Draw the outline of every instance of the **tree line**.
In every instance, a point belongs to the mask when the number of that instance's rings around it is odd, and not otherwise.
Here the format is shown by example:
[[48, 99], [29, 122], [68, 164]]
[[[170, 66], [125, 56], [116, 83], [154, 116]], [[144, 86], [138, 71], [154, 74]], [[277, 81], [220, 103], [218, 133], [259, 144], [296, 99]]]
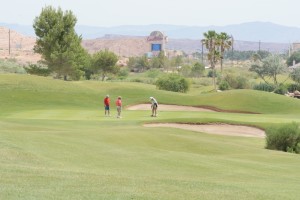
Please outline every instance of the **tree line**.
[[[41, 54], [42, 60], [39, 64], [43, 67], [34, 65], [30, 65], [28, 71], [33, 72], [40, 71], [44, 74], [53, 73], [58, 78], [77, 80], [84, 76], [86, 79], [90, 79], [92, 75], [100, 75], [100, 79], [103, 80], [110, 74], [115, 74], [120, 71], [120, 67], [116, 66], [119, 57], [114, 53], [107, 50], [100, 51], [90, 55], [81, 45], [82, 37], [75, 32], [75, 27], [77, 19], [71, 11], [64, 11], [60, 8], [56, 9], [51, 6], [46, 6], [34, 20], [33, 26], [37, 39], [34, 49], [35, 52]], [[252, 60], [250, 71], [257, 73], [260, 78], [267, 83], [272, 79], [274, 84], [278, 85], [278, 74], [285, 72], [287, 68], [284, 66], [300, 62], [300, 52], [294, 52], [291, 56], [287, 58], [285, 65], [283, 60], [286, 58], [281, 55], [273, 55], [266, 51], [260, 51], [256, 52], [252, 51], [241, 52], [232, 50], [233, 42], [233, 37], [224, 32], [218, 33], [212, 29], [203, 34], [203, 38], [198, 45], [203, 45], [207, 50], [206, 57], [211, 69], [211, 75], [213, 79], [214, 88], [216, 89], [216, 64], [220, 62], [220, 76], [223, 76], [223, 59], [246, 60]], [[143, 72], [150, 69], [161, 69], [165, 71], [169, 71], [176, 72], [184, 76], [193, 77], [199, 77], [203, 76], [205, 68], [203, 63], [196, 60], [191, 62], [184, 54], [169, 58], [163, 50], [158, 55], [150, 59], [146, 56], [136, 57], [129, 58], [128, 66], [132, 71], [139, 72]], [[291, 74], [291, 78], [297, 82], [300, 80], [300, 70], [296, 69]], [[194, 55], [201, 59], [201, 54], [195, 53]]]

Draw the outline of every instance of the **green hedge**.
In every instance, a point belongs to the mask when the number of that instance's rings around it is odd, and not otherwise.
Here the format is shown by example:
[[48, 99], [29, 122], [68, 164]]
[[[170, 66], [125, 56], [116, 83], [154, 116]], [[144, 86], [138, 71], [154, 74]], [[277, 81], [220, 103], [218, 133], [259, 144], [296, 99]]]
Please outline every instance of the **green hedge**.
[[289, 124], [285, 124], [275, 127], [271, 127], [266, 130], [266, 147], [267, 149], [278, 150], [286, 152], [300, 153], [300, 133], [299, 124], [298, 124], [294, 122]]
[[177, 74], [169, 74], [159, 78], [156, 82], [156, 87], [161, 90], [164, 90], [178, 92], [186, 93], [189, 89], [190, 88], [190, 84], [188, 80], [181, 76]]
[[256, 90], [271, 92], [275, 90], [276, 86], [271, 84], [264, 83], [260, 83], [255, 85], [254, 85], [253, 89]]

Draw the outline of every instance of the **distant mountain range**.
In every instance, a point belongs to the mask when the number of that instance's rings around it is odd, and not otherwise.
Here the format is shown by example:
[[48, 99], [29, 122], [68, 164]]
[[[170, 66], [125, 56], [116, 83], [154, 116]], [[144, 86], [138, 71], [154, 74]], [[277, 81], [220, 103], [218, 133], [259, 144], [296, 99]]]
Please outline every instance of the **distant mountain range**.
[[[100, 38], [108, 34], [113, 35], [142, 36], [148, 36], [152, 31], [157, 30], [164, 32], [169, 38], [176, 39], [195, 39], [199, 40], [203, 38], [203, 33], [209, 30], [215, 30], [218, 32], [225, 32], [233, 36], [235, 40], [246, 41], [258, 42], [259, 41], [263, 42], [282, 43], [291, 43], [295, 42], [300, 41], [300, 28], [284, 26], [268, 22], [251, 22], [247, 23], [223, 26], [191, 26], [169, 25], [165, 24], [149, 25], [129, 25], [109, 27], [102, 27], [78, 25], [76, 26], [76, 30], [79, 35], [82, 35], [83, 39], [91, 39]], [[3, 26], [9, 28], [26, 35], [31, 36], [35, 36], [32, 26], [28, 25], [8, 24], [0, 22], [0, 26]]]

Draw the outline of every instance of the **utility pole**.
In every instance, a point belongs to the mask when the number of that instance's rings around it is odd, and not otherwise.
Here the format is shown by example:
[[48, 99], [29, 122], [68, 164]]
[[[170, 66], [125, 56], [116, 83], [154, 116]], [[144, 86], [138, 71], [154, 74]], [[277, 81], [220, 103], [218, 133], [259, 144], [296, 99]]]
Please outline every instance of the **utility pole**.
[[231, 36], [232, 41], [231, 45], [231, 49], [232, 55], [231, 54], [232, 65], [233, 67], [234, 59], [234, 54], [233, 56], [234, 50], [234, 39], [232, 35]]
[[202, 46], [201, 44], [201, 53], [202, 65], [204, 62], [204, 57], [203, 46], [203, 42], [201, 42]]
[[258, 52], [260, 52], [261, 48], [261, 41], [259, 39], [259, 48]]
[[204, 42], [202, 38], [201, 43], [201, 59], [203, 65], [204, 63], [204, 53], [203, 42]]
[[11, 52], [11, 48], [10, 39], [11, 41], [10, 36], [10, 28], [9, 31], [9, 56]]

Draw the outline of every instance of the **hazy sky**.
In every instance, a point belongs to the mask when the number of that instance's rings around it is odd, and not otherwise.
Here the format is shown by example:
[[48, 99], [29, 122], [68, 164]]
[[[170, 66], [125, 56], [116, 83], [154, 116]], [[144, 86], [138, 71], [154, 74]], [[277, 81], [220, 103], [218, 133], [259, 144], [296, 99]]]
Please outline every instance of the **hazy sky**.
[[175, 25], [181, 25], [202, 26], [213, 25], [220, 26], [254, 21], [271, 22], [283, 25], [300, 27], [300, 0], [0, 0], [0, 22], [5, 23], [14, 23], [24, 25], [31, 25], [35, 17], [39, 15], [43, 7], [50, 4], [56, 8], [60, 7], [64, 10], [71, 10], [78, 19], [77, 25], [107, 26], [128, 25], [170, 24]]

